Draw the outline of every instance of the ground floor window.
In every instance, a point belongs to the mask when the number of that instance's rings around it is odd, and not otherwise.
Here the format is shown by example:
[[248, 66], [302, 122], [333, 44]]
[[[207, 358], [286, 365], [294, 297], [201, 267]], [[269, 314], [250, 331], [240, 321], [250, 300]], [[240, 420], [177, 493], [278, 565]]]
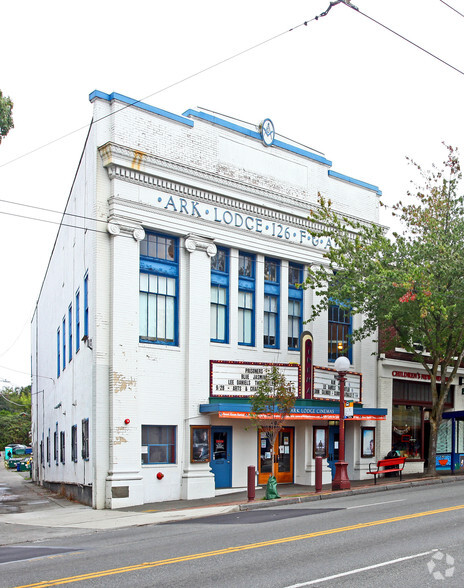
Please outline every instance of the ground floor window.
[[73, 425], [71, 429], [71, 458], [73, 462], [77, 462], [77, 425]]
[[[428, 459], [430, 428], [429, 416], [432, 405], [431, 385], [426, 382], [412, 382], [405, 380], [393, 380], [392, 436], [392, 449], [396, 450], [400, 456], [410, 459], [424, 459], [426, 468]], [[453, 408], [454, 386], [451, 386], [448, 396], [445, 402], [445, 411]], [[446, 437], [445, 430], [446, 424], [442, 434], [443, 442], [438, 440], [440, 446], [444, 446]], [[437, 444], [437, 452], [445, 452], [440, 450]]]
[[89, 450], [89, 419], [83, 419], [82, 422], [82, 457], [84, 460], [88, 460], [90, 455]]
[[394, 405], [392, 412], [392, 448], [398, 452], [401, 457], [420, 459], [423, 455], [422, 446], [422, 431], [423, 427], [422, 418], [422, 408], [419, 406], [403, 405]]
[[176, 426], [142, 425], [142, 455], [142, 464], [161, 464], [176, 463]]
[[65, 462], [65, 433], [66, 432], [62, 431], [60, 433], [60, 460], [63, 465]]

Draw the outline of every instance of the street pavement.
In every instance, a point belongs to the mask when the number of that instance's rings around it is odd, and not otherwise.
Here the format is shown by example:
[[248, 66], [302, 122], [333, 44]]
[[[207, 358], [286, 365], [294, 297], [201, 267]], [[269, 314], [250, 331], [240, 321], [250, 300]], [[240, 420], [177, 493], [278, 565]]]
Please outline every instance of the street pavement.
[[316, 493], [313, 487], [290, 484], [277, 486], [281, 499], [275, 500], [264, 500], [265, 488], [257, 488], [255, 500], [248, 501], [246, 488], [221, 491], [215, 497], [188, 501], [181, 500], [141, 505], [114, 510], [95, 510], [90, 507], [71, 501], [35, 484], [29, 477], [29, 473], [5, 469], [2, 460], [0, 466], [0, 545], [6, 545], [50, 539], [71, 534], [82, 534], [113, 529], [162, 523], [261, 508], [322, 500], [348, 495], [387, 491], [402, 488], [412, 488], [423, 485], [464, 482], [464, 475], [444, 475], [433, 478], [422, 476], [403, 476], [402, 482], [397, 478], [380, 479], [375, 486], [372, 480], [353, 481], [351, 490], [332, 492], [330, 485], [324, 486], [321, 493]]

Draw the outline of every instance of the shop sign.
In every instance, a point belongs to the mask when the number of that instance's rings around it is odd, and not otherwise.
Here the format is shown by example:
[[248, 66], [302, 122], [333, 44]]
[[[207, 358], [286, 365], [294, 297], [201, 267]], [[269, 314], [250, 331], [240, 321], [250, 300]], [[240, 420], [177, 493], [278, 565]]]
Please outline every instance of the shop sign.
[[217, 227], [231, 227], [251, 233], [259, 234], [284, 241], [305, 245], [310, 247], [324, 250], [332, 247], [331, 237], [314, 237], [309, 234], [306, 228], [279, 223], [266, 218], [252, 215], [223, 207], [217, 206], [170, 194], [158, 193], [154, 196], [154, 191], [141, 189], [141, 200], [147, 204], [177, 214], [214, 223]]
[[[339, 416], [338, 412], [334, 414], [328, 413], [323, 413], [319, 414], [315, 413], [295, 413], [293, 412], [286, 416], [285, 420], [304, 420], [327, 421], [335, 421], [339, 420]], [[219, 411], [218, 414], [219, 418], [242, 419], [250, 419], [250, 412], [242, 411]], [[382, 415], [355, 415], [349, 419], [355, 421], [379, 421], [386, 420], [386, 416]], [[260, 418], [271, 419], [275, 416], [271, 414], [270, 414], [260, 416]]]
[[292, 385], [295, 395], [299, 397], [300, 387], [300, 367], [298, 364], [264, 363], [251, 363], [219, 361], [212, 360], [210, 363], [210, 395], [218, 397], [233, 397], [242, 396], [246, 397], [254, 395], [257, 391], [259, 382], [266, 377], [272, 367], [278, 367], [280, 373], [284, 375], [287, 381]]
[[[313, 375], [313, 390], [312, 399], [340, 401], [340, 385], [337, 372], [333, 369], [314, 366]], [[347, 372], [344, 391], [345, 400], [352, 402], [361, 402], [361, 395], [362, 377], [360, 373], [352, 372]]]
[[[430, 381], [431, 377], [429, 374], [417, 372], [400, 371], [394, 370], [392, 373], [392, 377], [395, 378], [411, 379], [415, 380]], [[437, 376], [437, 382], [441, 381], [441, 376]]]

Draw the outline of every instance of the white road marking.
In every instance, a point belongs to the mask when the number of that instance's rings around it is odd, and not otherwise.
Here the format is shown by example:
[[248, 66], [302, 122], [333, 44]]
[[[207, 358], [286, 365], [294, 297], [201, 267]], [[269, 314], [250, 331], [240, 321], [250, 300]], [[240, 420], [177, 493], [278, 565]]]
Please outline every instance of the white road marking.
[[438, 549], [433, 549], [433, 550], [426, 552], [421, 553], [392, 560], [369, 566], [364, 567], [334, 575], [309, 581], [304, 583], [294, 584], [285, 588], [299, 588], [339, 578], [350, 575], [356, 574], [361, 572], [386, 566], [409, 560], [426, 556], [430, 555], [438, 551]]
[[398, 500], [385, 501], [383, 502], [373, 503], [361, 505], [349, 507], [345, 508], [348, 510], [349, 509], [362, 508], [371, 506], [375, 506], [380, 505], [392, 503], [403, 501], [407, 500], [405, 499], [396, 499]]

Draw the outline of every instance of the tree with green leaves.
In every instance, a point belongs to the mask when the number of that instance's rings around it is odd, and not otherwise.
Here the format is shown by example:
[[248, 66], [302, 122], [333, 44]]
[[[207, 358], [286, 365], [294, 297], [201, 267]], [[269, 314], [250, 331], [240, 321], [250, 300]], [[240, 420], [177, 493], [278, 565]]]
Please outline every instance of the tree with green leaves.
[[2, 140], [14, 126], [12, 114], [13, 106], [12, 100], [8, 97], [3, 97], [2, 91], [0, 89], [0, 145]]
[[334, 211], [330, 200], [319, 195], [319, 207], [310, 214], [316, 228], [309, 231], [314, 237], [329, 236], [335, 245], [324, 253], [324, 265], [309, 268], [305, 286], [312, 289], [322, 298], [312, 309], [311, 321], [335, 301], [353, 314], [361, 314], [363, 318], [361, 326], [353, 330], [351, 340], [355, 342], [373, 334], [380, 333], [386, 350], [402, 347], [409, 353], [413, 360], [421, 364], [430, 378], [432, 401], [428, 463], [428, 473], [436, 473], [436, 458], [437, 436], [445, 403], [453, 380], [464, 358], [464, 198], [458, 193], [461, 174], [457, 149], [447, 146], [447, 158], [440, 169], [434, 165], [429, 172], [410, 160], [420, 174], [422, 187], [416, 185], [414, 193], [408, 192], [408, 203], [398, 202], [393, 208], [393, 214], [401, 223], [401, 230], [389, 237], [381, 226], [362, 222]]
[[0, 392], [0, 449], [3, 450], [5, 446], [10, 443], [18, 443], [26, 445], [30, 445], [30, 438], [29, 434], [31, 427], [31, 386], [14, 388], [4, 387]]
[[256, 392], [250, 399], [250, 415], [251, 421], [256, 428], [265, 434], [269, 441], [271, 452], [271, 456], [272, 472], [268, 482], [268, 487], [275, 482], [274, 445], [280, 432], [285, 425], [285, 421], [290, 413], [295, 404], [296, 398], [296, 393], [292, 383], [287, 381], [285, 375], [280, 372], [277, 366], [272, 366], [267, 372], [264, 377], [259, 383]]

